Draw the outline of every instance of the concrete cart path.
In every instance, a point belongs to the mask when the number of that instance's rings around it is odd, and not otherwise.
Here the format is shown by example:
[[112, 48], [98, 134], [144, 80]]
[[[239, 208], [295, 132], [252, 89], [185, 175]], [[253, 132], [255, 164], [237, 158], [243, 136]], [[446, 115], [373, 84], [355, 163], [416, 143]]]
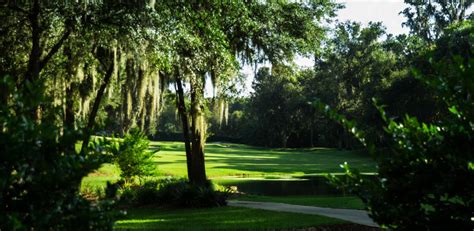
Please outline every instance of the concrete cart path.
[[355, 223], [373, 227], [380, 227], [369, 217], [367, 212], [363, 210], [345, 209], [340, 209], [328, 208], [309, 206], [296, 205], [280, 203], [268, 202], [264, 202], [244, 201], [228, 200], [228, 206], [243, 207], [258, 209], [269, 210], [283, 212], [288, 212], [308, 214], [319, 215], [335, 218], [342, 220], [349, 221]]

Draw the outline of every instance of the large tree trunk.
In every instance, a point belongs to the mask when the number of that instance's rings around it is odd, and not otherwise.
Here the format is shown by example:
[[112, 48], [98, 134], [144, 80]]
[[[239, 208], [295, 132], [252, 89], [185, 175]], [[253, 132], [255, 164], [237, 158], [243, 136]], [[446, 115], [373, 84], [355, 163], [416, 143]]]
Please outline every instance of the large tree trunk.
[[40, 4], [39, 0], [35, 0], [33, 4], [32, 8], [28, 17], [30, 23], [32, 35], [31, 39], [32, 45], [31, 50], [29, 56], [27, 68], [25, 77], [24, 82], [25, 86], [25, 90], [28, 91], [27, 84], [33, 81], [38, 79], [40, 71], [40, 64], [41, 54], [40, 39], [41, 31], [39, 23]]
[[205, 123], [205, 119], [203, 115], [201, 98], [203, 97], [203, 88], [202, 84], [198, 79], [194, 79], [194, 81], [191, 81], [191, 117], [192, 121], [191, 125], [192, 137], [192, 153], [191, 157], [192, 174], [189, 178], [191, 183], [197, 185], [206, 186], [207, 180], [205, 169], [204, 155], [205, 135], [206, 130]]
[[74, 109], [74, 85], [73, 83], [69, 83], [66, 89], [66, 96], [65, 109], [64, 126], [69, 129], [74, 129], [75, 118]]
[[23, 81], [20, 85], [21, 89], [25, 96], [31, 99], [29, 103], [31, 108], [30, 116], [36, 123], [40, 123], [43, 106], [41, 102], [35, 101], [40, 97], [44, 95], [44, 86], [38, 86], [38, 81], [42, 70], [53, 56], [57, 53], [62, 46], [64, 42], [69, 36], [71, 32], [71, 28], [66, 28], [65, 31], [58, 41], [56, 42], [42, 59], [43, 48], [41, 46], [41, 36], [44, 31], [40, 22], [41, 5], [39, 0], [34, 0], [31, 8], [28, 13], [28, 19], [31, 29], [31, 49], [29, 54], [27, 67]]
[[35, 0], [30, 11], [28, 18], [30, 24], [31, 30], [31, 45], [32, 45], [29, 56], [28, 61], [27, 69], [22, 84], [22, 88], [24, 95], [32, 100], [30, 105], [31, 109], [30, 116], [34, 121], [39, 122], [40, 105], [33, 99], [37, 99], [36, 94], [41, 95], [41, 92], [33, 92], [30, 88], [34, 87], [38, 90], [41, 90], [42, 87], [34, 86], [34, 81], [39, 80], [40, 70], [41, 55], [42, 51], [40, 45], [41, 27], [40, 29], [39, 21], [40, 5], [39, 0]]
[[178, 75], [179, 74], [175, 74], [175, 79], [177, 87], [178, 102], [177, 103], [178, 111], [181, 119], [183, 131], [186, 155], [187, 166], [187, 170], [188, 178], [191, 179], [193, 174], [192, 169], [192, 161], [191, 144], [189, 133], [189, 127], [184, 98], [184, 92], [181, 79]]
[[67, 58], [67, 77], [65, 93], [65, 112], [63, 124], [66, 129], [74, 129], [75, 118], [74, 109], [74, 78], [76, 74], [77, 63], [72, 53], [72, 50], [70, 46], [65, 46], [64, 50], [64, 54]]
[[7, 81], [7, 74], [2, 71], [0, 71], [0, 108], [5, 107], [7, 106], [9, 95], [10, 94], [9, 91], [10, 90]]
[[[10, 92], [9, 92], [10, 90], [7, 82], [7, 76], [5, 73], [1, 72], [0, 73], [0, 110], [4, 110], [8, 105], [8, 100]], [[4, 130], [3, 124], [1, 122], [0, 124], [0, 132], [1, 134]]]
[[283, 148], [287, 148], [287, 146], [288, 136], [286, 135], [282, 135], [281, 138], [281, 147]]

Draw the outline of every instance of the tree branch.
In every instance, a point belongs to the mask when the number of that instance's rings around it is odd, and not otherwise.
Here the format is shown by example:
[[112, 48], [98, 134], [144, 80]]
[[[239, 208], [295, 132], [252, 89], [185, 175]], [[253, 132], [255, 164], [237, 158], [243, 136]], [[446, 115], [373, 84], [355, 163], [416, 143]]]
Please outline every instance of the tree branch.
[[88, 146], [90, 140], [91, 134], [99, 108], [102, 98], [108, 85], [113, 74], [114, 65], [113, 61], [109, 66], [106, 72], [102, 83], [97, 93], [96, 99], [95, 99], [92, 110], [89, 116], [87, 125], [86, 126], [83, 131], [83, 142], [81, 148], [81, 152], [80, 150], [81, 155], [86, 155]]
[[55, 53], [56, 54], [63, 44], [66, 39], [68, 38], [71, 33], [71, 29], [68, 28], [59, 40], [55, 43], [51, 49], [44, 58], [40, 61], [39, 70], [41, 71], [49, 61], [52, 57]]

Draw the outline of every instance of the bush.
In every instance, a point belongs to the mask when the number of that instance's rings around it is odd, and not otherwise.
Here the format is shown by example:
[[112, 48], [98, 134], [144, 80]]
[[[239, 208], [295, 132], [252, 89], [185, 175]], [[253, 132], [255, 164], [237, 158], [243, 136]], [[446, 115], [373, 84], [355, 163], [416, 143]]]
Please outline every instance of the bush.
[[191, 184], [186, 179], [176, 179], [170, 178], [157, 181], [146, 181], [143, 185], [127, 187], [123, 189], [119, 200], [124, 204], [128, 204], [137, 206], [144, 205], [150, 205], [178, 207], [190, 207], [194, 208], [203, 207], [214, 207], [226, 205], [226, 200], [230, 193], [226, 191], [218, 191], [210, 184], [204, 187], [198, 186]]
[[[420, 74], [419, 77], [431, 86], [433, 93], [443, 101], [451, 113], [433, 124], [420, 123], [415, 117], [406, 116], [403, 121], [399, 122], [387, 117], [382, 107], [377, 107], [386, 123], [385, 131], [390, 139], [389, 147], [383, 148], [376, 148], [368, 144], [378, 164], [378, 174], [375, 180], [366, 180], [355, 170], [350, 169], [348, 165], [344, 165], [347, 174], [342, 178], [331, 177], [331, 180], [341, 187], [348, 188], [358, 195], [365, 202], [371, 217], [378, 223], [391, 229], [402, 230], [474, 230], [473, 214], [474, 202], [474, 154], [473, 150], [474, 126], [474, 103], [471, 98], [474, 93], [473, 77], [474, 73], [474, 59], [467, 57], [448, 56], [432, 59], [429, 74]], [[353, 125], [343, 118], [333, 115], [365, 143], [364, 135], [356, 130]]]
[[[102, 149], [98, 140], [86, 155], [79, 155], [74, 149], [80, 135], [76, 131], [65, 128], [60, 129], [51, 118], [45, 117], [38, 124], [32, 117], [32, 112], [39, 104], [40, 97], [23, 97], [11, 87], [12, 92], [11, 101], [6, 105], [0, 105], [0, 226], [0, 230], [112, 230], [113, 219], [109, 215], [110, 203], [105, 201], [94, 204], [86, 200], [79, 195], [79, 189], [82, 178], [100, 166], [105, 161], [102, 157]], [[57, 116], [55, 114], [46, 116]]]
[[229, 194], [225, 192], [216, 191], [209, 181], [209, 184], [203, 187], [188, 183], [186, 180], [182, 179], [179, 180], [175, 179], [166, 179], [161, 182], [159, 193], [160, 202], [164, 204], [168, 203], [175, 206], [186, 207], [215, 207], [222, 206], [226, 205], [226, 199], [228, 198]]
[[125, 183], [132, 183], [136, 178], [140, 179], [144, 177], [153, 175], [156, 167], [152, 160], [153, 155], [157, 152], [148, 151], [149, 145], [149, 141], [145, 135], [137, 129], [132, 129], [130, 133], [125, 135], [124, 139], [120, 142], [116, 142], [111, 145], [110, 150], [112, 152], [114, 161], [119, 167], [121, 171], [121, 176]]

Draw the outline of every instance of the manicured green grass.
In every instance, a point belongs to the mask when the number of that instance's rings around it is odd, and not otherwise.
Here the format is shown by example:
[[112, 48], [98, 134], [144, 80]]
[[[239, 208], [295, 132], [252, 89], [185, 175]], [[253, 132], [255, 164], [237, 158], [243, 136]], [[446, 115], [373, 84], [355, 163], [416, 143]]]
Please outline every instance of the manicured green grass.
[[[362, 153], [323, 148], [303, 149], [270, 149], [230, 143], [211, 143], [206, 145], [206, 168], [208, 177], [219, 183], [227, 183], [232, 185], [239, 177], [265, 179], [292, 178], [305, 175], [331, 173], [342, 173], [341, 163], [346, 162], [364, 172], [375, 172], [375, 165], [368, 155]], [[280, 229], [317, 226], [324, 224], [344, 223], [343, 221], [319, 216], [268, 211], [243, 208], [223, 207], [208, 209], [131, 209], [128, 216], [118, 221], [116, 225], [116, 229], [187, 230], [257, 230]], [[183, 142], [151, 142], [150, 149], [161, 149], [153, 157], [161, 176], [186, 177], [186, 162]], [[290, 197], [254, 197], [244, 198], [248, 200], [271, 201], [295, 204], [313, 205], [326, 207], [361, 208], [360, 204], [352, 198]], [[89, 190], [103, 187], [106, 181], [114, 181], [119, 178], [120, 170], [114, 165], [106, 163], [102, 168], [86, 177], [83, 181], [82, 187]]]
[[117, 221], [115, 228], [119, 230], [221, 230], [265, 230], [295, 228], [312, 227], [320, 225], [348, 223], [347, 222], [331, 218], [320, 216], [291, 213], [277, 212], [244, 208], [228, 207], [218, 207], [220, 208], [198, 209], [135, 209], [129, 210], [126, 218]]
[[[206, 168], [208, 177], [212, 178], [226, 176], [266, 176], [270, 175], [289, 176], [333, 172], [343, 172], [339, 165], [346, 162], [355, 167], [358, 167], [360, 171], [372, 172], [376, 169], [374, 163], [368, 155], [349, 151], [340, 151], [333, 149], [322, 148], [304, 149], [271, 149], [238, 144], [226, 143], [210, 143], [206, 145]], [[186, 163], [183, 143], [177, 142], [153, 142], [152, 147], [160, 146], [160, 150], [156, 155], [156, 161], [158, 165], [159, 171], [167, 175], [186, 176]]]
[[[375, 172], [375, 164], [367, 154], [350, 151], [340, 151], [335, 149], [323, 148], [299, 149], [271, 149], [231, 143], [208, 143], [205, 150], [206, 154], [206, 169], [208, 178], [220, 178], [228, 176], [241, 177], [286, 178], [311, 174], [336, 173], [340, 173], [344, 171], [339, 167], [342, 163], [347, 162], [352, 166], [357, 168], [362, 172]], [[183, 142], [151, 142], [150, 148], [153, 149], [159, 148], [161, 150], [155, 154], [154, 159], [157, 165], [158, 171], [163, 175], [182, 177], [186, 177], [186, 162]], [[106, 165], [98, 171], [85, 178], [82, 185], [104, 185], [105, 181], [110, 180], [116, 180], [119, 175], [119, 171], [114, 165]]]
[[104, 187], [107, 181], [113, 182], [118, 180], [120, 175], [120, 169], [116, 166], [112, 164], [104, 164], [99, 170], [95, 172], [90, 174], [82, 180], [81, 189], [82, 191], [86, 189], [91, 190], [99, 190]]
[[313, 206], [333, 208], [358, 209], [364, 209], [364, 204], [359, 198], [352, 196], [266, 196], [248, 195], [243, 196], [239, 196], [236, 200], [254, 201], [265, 202], [272, 202], [292, 204], [299, 205]]

